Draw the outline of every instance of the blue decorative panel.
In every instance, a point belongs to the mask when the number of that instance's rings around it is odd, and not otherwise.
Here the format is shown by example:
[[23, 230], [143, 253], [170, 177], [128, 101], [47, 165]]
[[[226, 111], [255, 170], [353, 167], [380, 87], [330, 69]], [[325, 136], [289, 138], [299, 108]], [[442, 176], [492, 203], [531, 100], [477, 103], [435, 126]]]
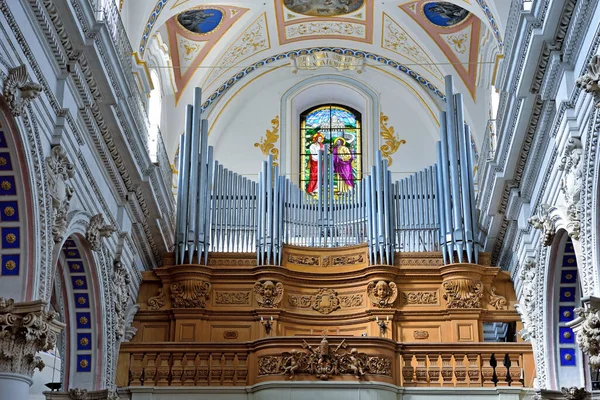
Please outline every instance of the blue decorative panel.
[[0, 148], [7, 148], [7, 145], [4, 131], [0, 130]]
[[565, 248], [565, 253], [574, 253], [574, 247], [572, 242], [570, 241], [566, 243]]
[[574, 315], [574, 307], [570, 306], [561, 306], [563, 307], [559, 307], [559, 322], [569, 322], [573, 320], [575, 316]]
[[17, 201], [4, 201], [0, 203], [0, 221], [5, 222], [18, 222], [19, 220], [18, 205]]
[[77, 329], [91, 329], [91, 316], [89, 312], [83, 312], [81, 313], [76, 313], [76, 317]]
[[79, 251], [77, 248], [64, 248], [63, 252], [64, 252], [66, 258], [68, 259], [81, 258]]
[[68, 261], [67, 264], [68, 262], [69, 269], [71, 273], [80, 273], [84, 272], [83, 264], [82, 261]]
[[71, 248], [76, 247], [76, 246], [75, 242], [71, 239], [69, 239], [64, 242], [63, 248]]
[[564, 288], [560, 288], [560, 302], [574, 302], [575, 300], [575, 287], [562, 287]]
[[86, 277], [84, 276], [71, 276], [73, 288], [75, 290], [87, 290], [87, 284]]
[[561, 348], [560, 350], [559, 348], [560, 356], [560, 362], [561, 366], [576, 366], [575, 349]]
[[569, 255], [564, 255], [563, 258], [563, 266], [573, 266], [573, 267], [577, 266], [577, 263], [576, 256], [573, 254]]
[[15, 178], [12, 176], [3, 176], [1, 177], [0, 178], [0, 195], [4, 196], [9, 195], [17, 195], [15, 183]]
[[19, 275], [20, 263], [20, 254], [2, 254], [2, 276], [13, 275]]
[[575, 337], [573, 331], [568, 327], [560, 327], [559, 330], [559, 343], [564, 344], [574, 344], [575, 342]]
[[77, 372], [91, 372], [91, 355], [77, 355]]
[[3, 249], [18, 249], [20, 246], [20, 238], [19, 227], [3, 227], [1, 231], [2, 240], [1, 241]]
[[78, 308], [88, 308], [90, 307], [89, 300], [89, 295], [86, 293], [76, 293], [75, 295], [74, 293], [75, 303], [75, 307]]
[[80, 350], [91, 350], [92, 348], [92, 340], [91, 333], [78, 333], [77, 336], [77, 349]]
[[12, 165], [10, 153], [4, 152], [0, 152], [0, 171], [12, 171]]
[[562, 270], [561, 273], [561, 283], [576, 283], [577, 275], [577, 270]]

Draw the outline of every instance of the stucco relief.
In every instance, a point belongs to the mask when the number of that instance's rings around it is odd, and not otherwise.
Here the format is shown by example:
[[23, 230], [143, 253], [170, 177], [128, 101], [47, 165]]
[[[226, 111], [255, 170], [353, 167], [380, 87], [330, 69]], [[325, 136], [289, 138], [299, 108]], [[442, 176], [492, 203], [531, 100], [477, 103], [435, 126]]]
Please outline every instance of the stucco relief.
[[48, 191], [51, 198], [53, 211], [53, 223], [52, 232], [55, 243], [60, 243], [64, 238], [68, 224], [67, 216], [69, 211], [70, 203], [75, 189], [67, 183], [74, 175], [74, 165], [70, 163], [64, 150], [61, 146], [54, 146], [51, 151], [51, 155], [46, 160], [46, 167], [48, 175]]
[[546, 204], [542, 204], [539, 208], [537, 214], [532, 216], [528, 219], [528, 223], [534, 228], [537, 229], [542, 230], [543, 234], [542, 239], [542, 244], [549, 247], [554, 239], [556, 230], [555, 223], [550, 214], [551, 207]]
[[126, 268], [122, 264], [120, 260], [115, 260], [113, 267], [114, 268], [111, 285], [114, 297], [114, 311], [116, 320], [115, 329], [116, 339], [119, 340], [124, 337], [126, 330], [126, 313], [127, 307], [130, 297], [128, 286], [131, 280]]
[[26, 66], [23, 64], [17, 67], [9, 69], [7, 77], [4, 82], [3, 93], [5, 99], [13, 116], [17, 117], [22, 116], [29, 102], [37, 98], [41, 94], [43, 87], [39, 84], [28, 80]]
[[566, 204], [567, 230], [570, 237], [575, 240], [579, 240], [581, 224], [581, 194], [583, 183], [583, 150], [581, 142], [578, 138], [569, 138], [566, 144], [564, 152], [559, 168], [563, 173], [560, 184], [560, 190], [564, 197]]
[[86, 239], [89, 245], [92, 250], [97, 251], [100, 249], [102, 242], [102, 238], [107, 238], [111, 236], [118, 230], [115, 225], [109, 224], [105, 224], [103, 215], [101, 213], [93, 216], [90, 219], [88, 227], [86, 231]]

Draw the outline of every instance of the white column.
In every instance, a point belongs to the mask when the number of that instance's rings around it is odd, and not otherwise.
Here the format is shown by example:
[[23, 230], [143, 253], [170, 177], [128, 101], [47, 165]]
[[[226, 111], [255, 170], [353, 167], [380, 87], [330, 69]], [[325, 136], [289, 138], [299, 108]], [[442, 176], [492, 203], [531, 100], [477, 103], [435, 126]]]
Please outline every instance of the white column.
[[33, 382], [32, 379], [24, 375], [14, 373], [0, 372], [0, 400], [27, 400], [29, 396], [29, 389]]

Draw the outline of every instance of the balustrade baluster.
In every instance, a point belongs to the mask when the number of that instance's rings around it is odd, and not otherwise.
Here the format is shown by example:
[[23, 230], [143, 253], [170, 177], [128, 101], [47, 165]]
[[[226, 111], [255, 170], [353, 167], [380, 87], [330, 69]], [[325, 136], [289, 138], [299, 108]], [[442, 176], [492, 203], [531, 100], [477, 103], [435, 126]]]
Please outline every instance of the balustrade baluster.
[[157, 371], [156, 363], [157, 353], [146, 353], [146, 364], [144, 370], [144, 375], [143, 386], [154, 386], [156, 377]]
[[182, 363], [183, 353], [174, 353], [172, 358], [171, 377], [171, 381], [170, 386], [181, 386], [182, 382], [183, 368]]
[[521, 379], [523, 375], [522, 360], [522, 356], [519, 354], [509, 354], [508, 356], [510, 364], [509, 368], [510, 382], [510, 386], [515, 387], [522, 387], [523, 385]]
[[497, 386], [508, 386], [509, 384], [507, 377], [508, 373], [508, 369], [505, 364], [507, 358], [503, 355], [497, 355], [496, 360], [497, 364], [495, 370], [497, 378]]
[[414, 378], [414, 367], [412, 366], [413, 356], [412, 354], [407, 354], [402, 356], [402, 361], [403, 365], [402, 370], [403, 386], [409, 387], [416, 386], [416, 382]]
[[141, 353], [135, 353], [131, 355], [130, 378], [130, 386], [143, 386], [143, 374], [144, 370], [143, 365], [143, 361], [144, 355]]
[[480, 368], [481, 364], [478, 355], [473, 353], [466, 354], [468, 363], [469, 363], [468, 367], [469, 385], [471, 387], [477, 386], [481, 386], [481, 372]]
[[169, 384], [170, 368], [169, 364], [170, 360], [170, 353], [160, 353], [156, 363], [157, 365], [157, 377], [156, 386], [168, 386]]
[[207, 353], [197, 355], [197, 363], [198, 367], [197, 372], [197, 378], [196, 376], [198, 386], [208, 386], [209, 382], [211, 363], [211, 354]]
[[433, 353], [428, 355], [429, 363], [428, 373], [429, 381], [430, 386], [437, 386], [439, 385], [441, 369], [439, 365], [439, 354]]
[[442, 382], [442, 386], [453, 386], [453, 377], [452, 354], [441, 354], [441, 360], [442, 364], [441, 369]]
[[417, 364], [415, 372], [416, 380], [416, 386], [428, 386], [427, 371], [427, 355], [423, 354], [416, 354], [415, 356]]
[[485, 353], [481, 355], [482, 369], [481, 367], [482, 383], [483, 387], [494, 387], [495, 385], [493, 380], [494, 376], [493, 358], [492, 360], [493, 355], [489, 353]]
[[186, 353], [184, 357], [183, 364], [183, 373], [182, 386], [195, 386], [195, 380], [197, 371], [196, 358], [196, 354], [192, 353]]
[[470, 386], [466, 380], [467, 374], [467, 370], [465, 362], [465, 353], [458, 353], [454, 355], [454, 374], [456, 382], [456, 387], [463, 387]]

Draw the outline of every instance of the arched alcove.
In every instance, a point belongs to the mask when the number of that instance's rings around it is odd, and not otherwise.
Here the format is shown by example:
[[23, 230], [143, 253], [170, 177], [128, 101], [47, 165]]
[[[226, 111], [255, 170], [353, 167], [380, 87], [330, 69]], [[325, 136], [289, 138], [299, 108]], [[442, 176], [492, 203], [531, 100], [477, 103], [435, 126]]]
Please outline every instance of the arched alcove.
[[575, 317], [573, 309], [581, 306], [581, 282], [579, 277], [578, 262], [573, 241], [562, 228], [555, 238], [552, 246], [546, 276], [546, 310], [547, 326], [551, 328], [546, 337], [548, 354], [550, 377], [549, 382], [556, 383], [555, 390], [564, 387], [585, 387], [588, 374], [586, 369], [587, 361], [575, 341], [575, 335], [572, 330], [567, 324]]

